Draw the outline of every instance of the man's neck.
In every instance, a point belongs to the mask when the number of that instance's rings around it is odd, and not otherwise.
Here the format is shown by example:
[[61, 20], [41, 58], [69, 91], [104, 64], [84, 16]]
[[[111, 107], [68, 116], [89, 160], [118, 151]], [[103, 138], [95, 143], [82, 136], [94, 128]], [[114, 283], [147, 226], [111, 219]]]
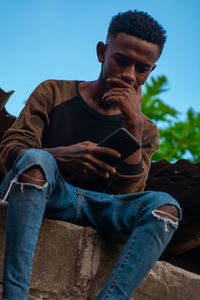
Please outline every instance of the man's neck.
[[91, 107], [95, 110], [102, 114], [107, 115], [116, 115], [121, 113], [121, 112], [118, 108], [114, 107], [111, 105], [106, 105], [101, 99], [103, 95], [106, 91], [102, 83], [99, 79], [95, 81], [81, 82], [78, 87], [79, 88], [79, 92], [84, 101]]

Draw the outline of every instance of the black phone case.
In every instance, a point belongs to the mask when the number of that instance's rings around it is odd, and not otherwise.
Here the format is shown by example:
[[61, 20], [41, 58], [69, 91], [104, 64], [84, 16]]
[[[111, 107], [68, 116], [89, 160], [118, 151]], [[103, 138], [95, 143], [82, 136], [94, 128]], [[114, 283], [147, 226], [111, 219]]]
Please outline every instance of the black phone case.
[[118, 159], [114, 158], [110, 156], [104, 156], [103, 155], [102, 160], [106, 162], [112, 166], [116, 166], [118, 163], [122, 161], [140, 148], [140, 144], [139, 143], [134, 137], [134, 136], [129, 133], [124, 127], [118, 129], [101, 141], [98, 145], [114, 149], [118, 151], [121, 155], [122, 156]]

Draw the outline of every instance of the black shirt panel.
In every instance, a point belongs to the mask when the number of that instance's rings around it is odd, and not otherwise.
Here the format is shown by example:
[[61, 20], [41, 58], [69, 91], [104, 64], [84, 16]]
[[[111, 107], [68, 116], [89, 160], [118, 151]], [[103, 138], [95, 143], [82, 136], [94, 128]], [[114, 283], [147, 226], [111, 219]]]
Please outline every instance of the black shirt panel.
[[77, 96], [69, 100], [64, 102], [53, 109], [50, 115], [50, 125], [45, 130], [43, 134], [42, 142], [43, 148], [48, 148], [62, 146], [67, 146], [81, 142], [85, 141], [89, 141], [97, 143], [118, 128], [124, 126], [124, 122], [122, 114], [111, 116], [104, 115], [99, 113], [90, 107], [82, 98], [79, 93], [77, 88]]

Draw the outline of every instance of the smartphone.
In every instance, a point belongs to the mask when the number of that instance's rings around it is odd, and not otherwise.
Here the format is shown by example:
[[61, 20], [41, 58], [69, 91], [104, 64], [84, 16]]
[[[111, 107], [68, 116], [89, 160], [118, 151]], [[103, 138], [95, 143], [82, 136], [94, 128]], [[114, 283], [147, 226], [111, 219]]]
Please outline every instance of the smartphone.
[[121, 157], [120, 158], [116, 158], [109, 156], [102, 156], [102, 160], [106, 162], [110, 165], [114, 167], [122, 161], [133, 153], [135, 152], [141, 147], [139, 143], [129, 131], [122, 127], [118, 129], [101, 141], [98, 145], [114, 149], [118, 151], [121, 155]]

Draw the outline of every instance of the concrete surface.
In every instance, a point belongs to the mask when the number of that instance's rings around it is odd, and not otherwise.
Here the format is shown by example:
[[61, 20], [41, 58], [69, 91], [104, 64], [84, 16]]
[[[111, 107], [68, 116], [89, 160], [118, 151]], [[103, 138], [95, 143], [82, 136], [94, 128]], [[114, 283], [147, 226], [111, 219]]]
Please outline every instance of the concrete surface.
[[[112, 270], [117, 260], [123, 245], [109, 241], [104, 241], [96, 231], [90, 228], [85, 228], [64, 222], [44, 219], [37, 244], [31, 281], [29, 300], [47, 299], [50, 300], [94, 300], [101, 289]], [[150, 272], [135, 294], [132, 300], [200, 300], [200, 276], [186, 271], [176, 267], [168, 263], [159, 261]], [[5, 230], [6, 208], [5, 206], [0, 205], [0, 251], [1, 255], [0, 264], [0, 281], [2, 284], [3, 256], [5, 241]]]

